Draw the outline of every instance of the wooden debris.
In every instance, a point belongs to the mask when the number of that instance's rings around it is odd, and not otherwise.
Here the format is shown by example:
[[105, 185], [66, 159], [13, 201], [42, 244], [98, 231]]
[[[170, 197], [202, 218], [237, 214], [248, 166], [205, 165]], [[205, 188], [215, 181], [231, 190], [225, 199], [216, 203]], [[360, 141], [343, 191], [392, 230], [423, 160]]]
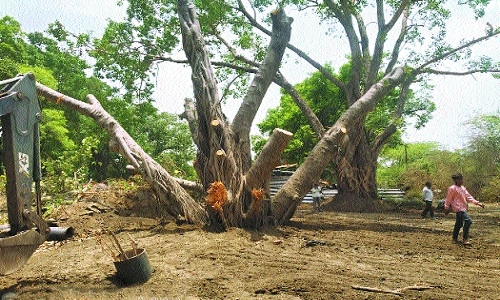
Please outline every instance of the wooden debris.
[[387, 289], [383, 289], [372, 287], [363, 286], [359, 286], [353, 285], [352, 288], [357, 290], [361, 290], [363, 291], [380, 293], [391, 294], [402, 296], [405, 291], [408, 290], [412, 290], [421, 291], [434, 288], [439, 288], [439, 286], [419, 286], [417, 285], [409, 286], [393, 290]]
[[131, 246], [133, 250], [134, 254], [134, 256], [137, 256], [138, 254], [137, 248], [138, 246], [137, 242], [134, 240], [130, 234], [131, 233], [127, 233], [128, 236], [131, 241]]
[[113, 240], [116, 244], [117, 248], [119, 249], [120, 255], [121, 255], [126, 259], [124, 260], [128, 260], [128, 256], [127, 256], [125, 251], [123, 249], [116, 236], [113, 232], [110, 231], [111, 237], [112, 235]]
[[381, 289], [372, 287], [362, 286], [354, 286], [356, 285], [352, 286], [353, 289], [371, 292], [381, 293], [390, 294], [394, 294], [400, 296], [403, 294], [397, 290]]
[[[106, 231], [105, 235], [109, 240], [109, 244], [103, 236], [99, 235], [96, 236], [97, 243], [100, 244], [102, 251], [113, 259], [114, 262], [124, 261], [130, 259], [122, 247], [118, 239], [114, 233], [110, 231]], [[131, 242], [131, 246], [135, 257], [138, 253], [138, 243], [132, 238], [130, 234], [127, 234]]]

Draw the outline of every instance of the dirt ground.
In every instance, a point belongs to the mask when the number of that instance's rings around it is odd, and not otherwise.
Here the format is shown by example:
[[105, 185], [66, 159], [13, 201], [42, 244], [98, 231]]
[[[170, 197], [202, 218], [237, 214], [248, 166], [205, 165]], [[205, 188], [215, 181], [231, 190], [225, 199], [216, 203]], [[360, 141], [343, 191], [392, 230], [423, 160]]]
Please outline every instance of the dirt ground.
[[[137, 193], [96, 189], [79, 198], [75, 203], [60, 208], [53, 214], [59, 226], [72, 226], [76, 236], [61, 242], [45, 242], [34, 254], [22, 269], [11, 275], [0, 277], [0, 293], [3, 299], [500, 299], [500, 205], [490, 204], [484, 209], [473, 207], [469, 210], [474, 222], [471, 228], [472, 248], [451, 243], [451, 233], [455, 216], [437, 213], [438, 219], [421, 219], [418, 211], [393, 211], [377, 214], [325, 212], [312, 213], [309, 204], [302, 205], [289, 225], [277, 228], [254, 231], [235, 229], [222, 233], [208, 232], [192, 226], [178, 225], [165, 217], [160, 223], [155, 200], [145, 190]], [[153, 270], [152, 276], [146, 283], [130, 286], [123, 286], [115, 275], [116, 270], [111, 257], [103, 252], [96, 240], [103, 228], [112, 230], [125, 247], [130, 244], [129, 234], [145, 249]]]

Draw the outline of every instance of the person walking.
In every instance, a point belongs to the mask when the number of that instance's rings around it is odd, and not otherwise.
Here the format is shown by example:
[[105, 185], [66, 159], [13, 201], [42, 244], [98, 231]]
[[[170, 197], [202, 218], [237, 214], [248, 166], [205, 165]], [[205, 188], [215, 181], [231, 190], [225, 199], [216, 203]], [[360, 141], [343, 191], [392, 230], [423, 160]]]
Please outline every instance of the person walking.
[[432, 205], [433, 203], [433, 192], [431, 188], [432, 184], [431, 182], [427, 181], [422, 191], [422, 196], [423, 200], [425, 203], [425, 207], [421, 214], [423, 220], [426, 216], [428, 212], [429, 213], [431, 218], [434, 219], [434, 209]]
[[451, 176], [455, 184], [449, 187], [444, 206], [446, 215], [452, 210], [456, 213], [456, 219], [453, 232], [452, 240], [454, 243], [458, 243], [458, 236], [461, 228], [463, 227], [463, 245], [470, 245], [469, 236], [469, 230], [472, 223], [472, 220], [467, 213], [468, 203], [469, 202], [484, 208], [484, 204], [472, 197], [463, 184], [463, 178], [462, 174], [458, 173]]
[[320, 210], [320, 202], [322, 195], [322, 191], [321, 186], [317, 183], [316, 182], [311, 190], [313, 202], [313, 211], [315, 212], [319, 212]]

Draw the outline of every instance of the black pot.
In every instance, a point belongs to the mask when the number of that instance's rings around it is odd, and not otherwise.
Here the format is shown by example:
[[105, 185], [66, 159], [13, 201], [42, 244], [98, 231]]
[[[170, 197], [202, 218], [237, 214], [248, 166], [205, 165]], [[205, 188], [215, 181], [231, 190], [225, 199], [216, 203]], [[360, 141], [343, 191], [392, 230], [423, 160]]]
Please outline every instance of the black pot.
[[117, 271], [116, 274], [117, 278], [127, 285], [131, 284], [144, 283], [148, 281], [152, 273], [152, 269], [148, 259], [146, 253], [145, 249], [139, 248], [135, 250], [129, 250], [125, 251], [127, 258], [117, 262], [113, 262]]

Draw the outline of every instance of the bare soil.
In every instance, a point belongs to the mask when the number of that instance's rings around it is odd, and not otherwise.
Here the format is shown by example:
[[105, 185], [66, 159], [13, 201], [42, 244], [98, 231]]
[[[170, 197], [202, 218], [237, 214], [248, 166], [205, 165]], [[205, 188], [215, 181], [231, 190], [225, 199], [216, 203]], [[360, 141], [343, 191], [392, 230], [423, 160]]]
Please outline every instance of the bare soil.
[[[470, 214], [474, 221], [471, 229], [472, 247], [451, 243], [451, 233], [454, 223], [454, 216], [437, 213], [438, 219], [420, 219], [420, 211], [391, 211], [369, 214], [329, 212], [312, 213], [310, 205], [302, 204], [289, 226], [251, 231], [234, 228], [222, 233], [209, 232], [197, 227], [178, 224], [160, 214], [155, 200], [145, 188], [135, 192], [95, 189], [78, 198], [73, 204], [60, 207], [53, 215], [60, 227], [74, 227], [75, 237], [61, 242], [45, 242], [34, 254], [22, 269], [11, 275], [0, 277], [0, 294], [3, 299], [83, 299], [500, 299], [500, 205], [491, 203], [484, 209], [470, 207]], [[125, 248], [129, 248], [129, 234], [146, 250], [153, 272], [148, 282], [126, 287], [118, 280], [112, 258], [102, 250], [95, 238], [102, 234], [103, 229], [110, 229], [115, 233]]]

